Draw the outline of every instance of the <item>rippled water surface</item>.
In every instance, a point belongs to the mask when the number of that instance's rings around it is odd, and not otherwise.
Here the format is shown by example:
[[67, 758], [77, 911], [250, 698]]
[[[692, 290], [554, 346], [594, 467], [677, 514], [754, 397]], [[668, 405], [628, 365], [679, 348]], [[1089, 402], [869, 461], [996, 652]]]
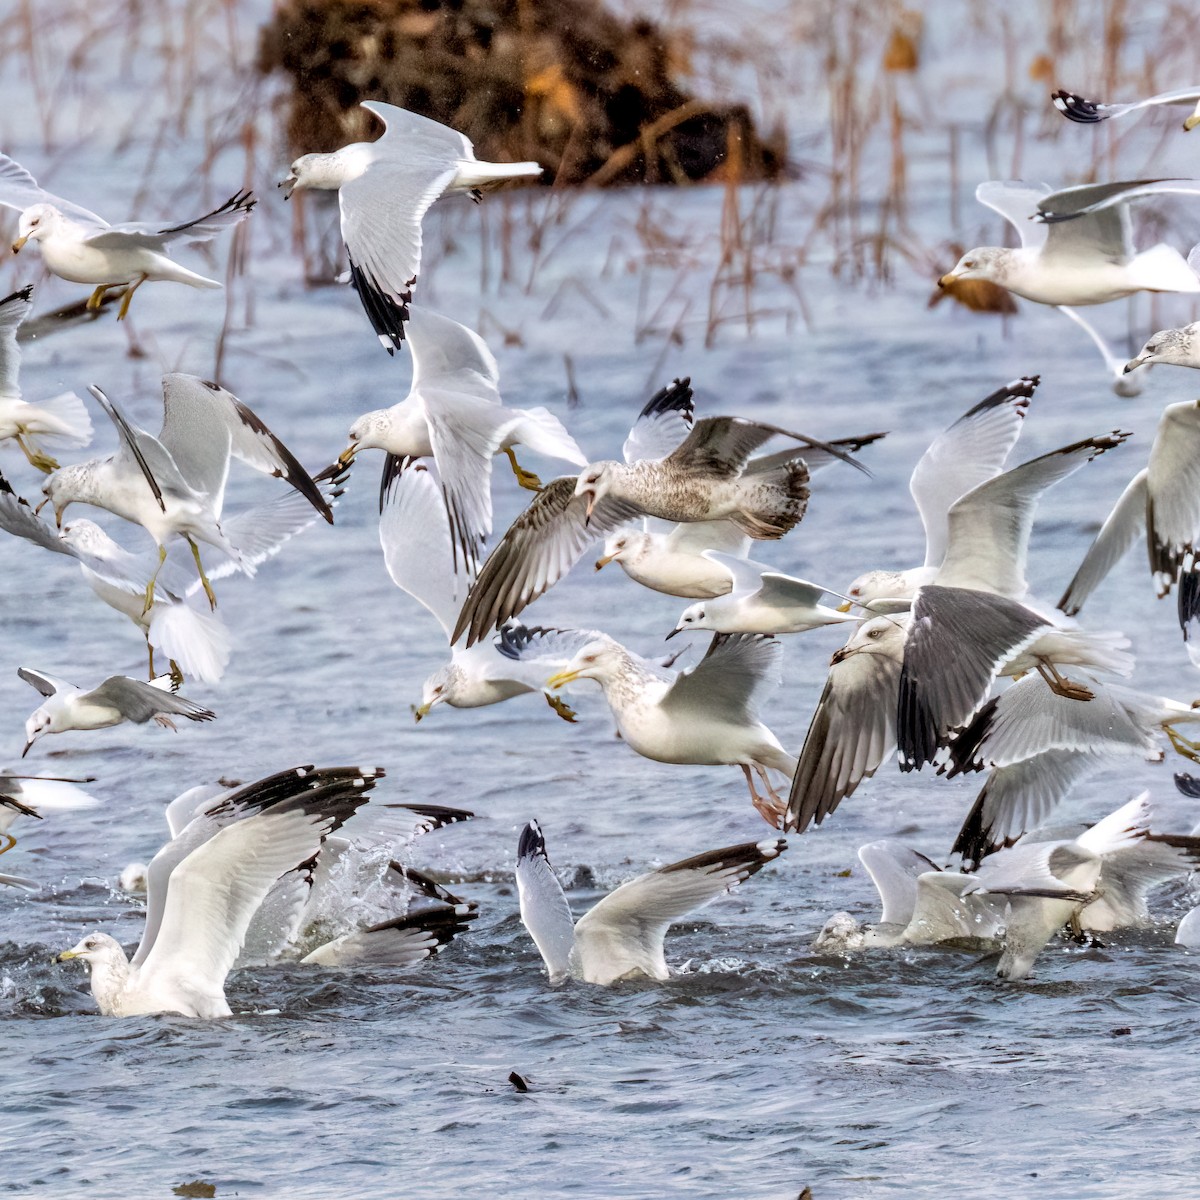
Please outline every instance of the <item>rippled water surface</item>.
[[[902, 950], [820, 958], [807, 947], [833, 910], [873, 919], [873, 891], [854, 850], [878, 836], [900, 836], [934, 857], [944, 854], [979, 782], [881, 771], [829, 820], [740, 890], [672, 930], [667, 957], [680, 971], [669, 983], [551, 989], [519, 918], [512, 874], [518, 828], [536, 816], [558, 867], [590, 866], [569, 894], [577, 916], [615, 883], [672, 859], [765, 834], [736, 769], [672, 767], [642, 760], [617, 741], [598, 689], [574, 688], [580, 724], [565, 726], [534, 696], [480, 711], [437, 709], [418, 728], [408, 708], [446, 654], [436, 622], [388, 581], [376, 539], [376, 463], [363, 454], [332, 528], [314, 527], [250, 580], [228, 579], [218, 590], [237, 651], [221, 685], [184, 689], [220, 719], [172, 733], [151, 727], [64, 735], [35, 746], [30, 766], [96, 776], [101, 808], [18, 825], [21, 841], [0, 866], [42, 881], [39, 893], [0, 895], [0, 1013], [4, 1018], [0, 1191], [19, 1196], [158, 1196], [199, 1178], [225, 1196], [793, 1197], [810, 1184], [817, 1199], [903, 1195], [1194, 1196], [1196, 961], [1172, 944], [1171, 924], [1188, 907], [1182, 884], [1157, 898], [1161, 927], [1106, 937], [1102, 946], [1051, 944], [1024, 985], [997, 984], [991, 959], [949, 950]], [[824, 437], [892, 431], [864, 456], [873, 478], [831, 469], [821, 476], [803, 526], [762, 557], [838, 588], [867, 567], [915, 565], [923, 550], [906, 478], [928, 439], [970, 405], [1016, 374], [1043, 374], [1018, 452], [1023, 458], [1119, 426], [1137, 436], [1057, 489], [1042, 506], [1030, 567], [1037, 594], [1055, 600], [1110, 504], [1145, 459], [1162, 404], [1194, 396], [1190, 374], [1161, 368], [1133, 402], [1113, 397], [1092, 346], [1054, 313], [1028, 305], [1010, 322], [927, 305], [928, 273], [901, 262], [888, 286], [838, 280], [818, 261], [793, 282], [764, 274], [754, 288], [755, 319], [724, 322], [705, 347], [707, 292], [717, 266], [723, 190], [586, 194], [552, 220], [536, 272], [527, 229], [554, 209], [544, 195], [447, 201], [431, 213], [421, 300], [483, 330], [498, 356], [507, 400], [552, 408], [594, 458], [613, 456], [643, 399], [675, 375], [691, 374], [702, 413], [749, 413]], [[300, 762], [385, 765], [378, 798], [460, 804], [478, 817], [417, 842], [412, 857], [480, 904], [480, 920], [439, 958], [413, 971], [339, 974], [292, 966], [235, 973], [228, 984], [234, 1019], [208, 1024], [175, 1017], [100, 1019], [77, 966], [51, 958], [95, 926], [135, 943], [141, 906], [114, 887], [125, 863], [149, 858], [165, 835], [161, 808], [182, 788], [223, 774], [250, 778]], [[402, 397], [410, 368], [382, 353], [348, 288], [305, 287], [273, 181], [285, 156], [268, 142], [259, 165], [247, 279], [236, 282], [220, 375], [314, 469], [335, 457], [354, 416]], [[137, 631], [94, 599], [69, 562], [0, 540], [0, 732], [15, 763], [36, 697], [14, 674], [23, 662], [84, 683], [145, 668]], [[224, 297], [157, 284], [138, 294], [128, 335], [109, 319], [28, 345], [23, 383], [32, 399], [96, 381], [151, 427], [162, 370], [213, 372]], [[239, 183], [241, 162], [188, 190], [199, 139], [169, 138], [158, 158], [105, 132], [120, 101], [98, 98], [94, 126], [76, 109], [51, 153], [39, 139], [27, 77], [10, 60], [1, 75], [4, 147], [60, 191], [120, 220], [144, 179], [181, 218]], [[1158, 603], [1135, 551], [1088, 606], [1090, 625], [1127, 631], [1138, 655], [1137, 685], [1190, 701], [1198, 692], [1168, 603]], [[645, 653], [656, 652], [684, 603], [639, 589], [612, 566], [597, 576], [587, 562], [529, 612], [540, 623], [601, 628]], [[765, 706], [768, 722], [787, 747], [799, 748], [838, 635], [825, 630], [787, 640], [784, 684]], [[1123, 764], [1074, 796], [1065, 816], [1094, 820], [1143, 786], [1152, 788], [1162, 829], [1189, 830], [1199, 814], [1171, 788], [1171, 765]], [[929, 147], [911, 164], [913, 225], [930, 246], [952, 232], [944, 154]], [[979, 122], [962, 143], [959, 237], [998, 232], [968, 198], [974, 181], [990, 174]], [[800, 244], [810, 232], [815, 184], [810, 175], [776, 192], [775, 242]], [[1084, 131], [1063, 124], [1028, 149], [1049, 177], [1085, 168]], [[687, 232], [691, 266], [665, 265], [638, 240], [639, 213]], [[1187, 302], [1166, 298], [1131, 313], [1140, 333], [1192, 316]], [[502, 461], [494, 477], [501, 529], [524, 502]], [[0, 467], [27, 494], [39, 487], [21, 459], [4, 450]], [[45, 281], [38, 311], [75, 299], [80, 289]], [[38, 278], [35, 254], [3, 267], [11, 286]], [[234, 500], [270, 495], [269, 480], [237, 477]], [[946, 14], [928, 35], [944, 56], [952, 39]], [[1114, 336], [1127, 319], [1120, 304], [1100, 318]], [[1156, 170], [1191, 170], [1162, 150]], [[975, 44], [981, 74], [994, 70], [985, 46]], [[531, 1083], [521, 1095], [506, 1080], [515, 1069]], [[98, 448], [114, 444], [98, 416]]]

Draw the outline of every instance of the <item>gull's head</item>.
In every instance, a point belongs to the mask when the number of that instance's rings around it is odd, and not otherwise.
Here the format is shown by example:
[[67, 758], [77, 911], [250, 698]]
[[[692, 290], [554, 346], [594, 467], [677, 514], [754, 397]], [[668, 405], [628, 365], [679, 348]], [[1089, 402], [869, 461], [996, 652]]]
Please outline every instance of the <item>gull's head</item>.
[[969, 251], [962, 256], [952, 271], [938, 278], [938, 287], [943, 288], [960, 281], [975, 279], [999, 283], [1003, 283], [1006, 265], [1012, 253], [1009, 249], [997, 247], [979, 247]]
[[690, 606], [683, 611], [674, 630], [666, 636], [668, 640], [681, 631], [694, 629], [699, 630], [708, 630], [714, 628], [706, 614], [706, 606], [704, 602], [699, 602]]
[[[63, 514], [69, 505], [80, 498], [85, 493], [82, 485], [86, 476], [82, 469], [87, 464], [78, 464], [61, 468], [50, 474], [43, 483], [42, 492], [45, 499], [42, 504], [49, 502], [54, 510], [56, 526], [61, 530]], [[37, 512], [43, 505], [39, 504]]]
[[849, 612], [852, 607], [851, 601], [859, 605], [866, 605], [872, 601], [886, 597], [902, 598], [911, 595], [911, 590], [900, 572], [883, 570], [874, 570], [862, 574], [853, 580], [847, 589], [846, 594], [849, 600], [838, 607], [838, 611]]
[[902, 653], [906, 628], [891, 616], [880, 616], [864, 622], [857, 628], [844, 646], [835, 652], [831, 658], [831, 665], [836, 665], [857, 654], [877, 654], [889, 657], [895, 657]]
[[62, 952], [57, 956], [57, 961], [62, 962], [76, 959], [83, 960], [90, 970], [99, 965], [117, 960], [127, 962], [125, 954], [119, 943], [109, 935], [97, 932], [88, 935], [70, 949]]
[[343, 465], [348, 465], [360, 450], [372, 448], [387, 449], [384, 439], [389, 426], [388, 410], [377, 410], [363, 415], [354, 422], [348, 433], [348, 445], [339, 456], [339, 462]]
[[292, 163], [289, 169], [289, 174], [276, 185], [284, 191], [284, 199], [288, 199], [295, 190], [303, 188], [337, 189], [343, 181], [342, 173], [336, 169], [337, 154], [323, 154], [315, 153], [301, 156]]
[[578, 477], [574, 495], [587, 500], [585, 522], [590, 520], [595, 504], [611, 491], [621, 466], [614, 462], [598, 462], [590, 465], [584, 469]]
[[53, 205], [43, 203], [32, 206], [22, 211], [18, 225], [18, 237], [12, 245], [12, 250], [15, 255], [30, 240], [39, 241], [53, 234], [58, 227], [61, 220], [61, 213]]
[[605, 542], [602, 554], [595, 564], [597, 572], [612, 561], [622, 562], [631, 560], [642, 547], [647, 535], [634, 530], [624, 529], [612, 534]]
[[32, 713], [25, 723], [25, 730], [26, 742], [21, 755], [23, 759], [35, 742], [40, 738], [51, 731], [54, 719], [48, 705], [43, 705]]
[[96, 558], [108, 560], [114, 557], [114, 552], [121, 550], [117, 543], [96, 523], [86, 518], [79, 518], [61, 528], [60, 538], [64, 543], [77, 552]]
[[122, 871], [118, 881], [118, 886], [120, 890], [128, 894], [145, 894], [148, 887], [148, 864], [136, 862], [127, 865]]
[[620, 646], [610, 640], [597, 639], [585, 644], [563, 670], [546, 679], [546, 688], [557, 689], [579, 679], [594, 679], [601, 682], [610, 677], [621, 667], [622, 653]]
[[1123, 373], [1127, 374], [1144, 364], [1161, 363], [1193, 367], [1200, 361], [1193, 348], [1196, 334], [1200, 331], [1200, 322], [1182, 328], [1159, 331], [1150, 338], [1136, 356], [1125, 364]]
[[456, 666], [452, 663], [448, 663], [425, 680], [422, 689], [422, 703], [413, 709], [414, 720], [419, 723], [436, 704], [448, 702], [452, 697]]

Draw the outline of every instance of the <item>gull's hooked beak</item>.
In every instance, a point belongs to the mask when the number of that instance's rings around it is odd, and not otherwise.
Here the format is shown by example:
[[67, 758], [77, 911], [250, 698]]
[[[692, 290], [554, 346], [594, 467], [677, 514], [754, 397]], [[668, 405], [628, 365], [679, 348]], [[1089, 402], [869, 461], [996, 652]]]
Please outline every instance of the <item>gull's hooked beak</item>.
[[284, 190], [284, 199], [288, 201], [298, 182], [297, 177], [292, 172], [286, 178], [278, 182], [277, 187]]
[[573, 681], [579, 677], [581, 672], [577, 670], [566, 670], [553, 675], [546, 680], [544, 686], [553, 690], [556, 690]]
[[1148, 356], [1139, 355], [1125, 364], [1123, 368], [1122, 374], [1128, 374], [1148, 360]]
[[853, 655], [857, 651], [847, 646], [843, 646], [834, 652], [830, 660], [830, 665], [836, 665], [842, 662], [847, 658]]
[[411, 706], [414, 722], [418, 723], [428, 714], [432, 707], [432, 703], [424, 703], [419, 706]]
[[853, 601], [847, 600], [836, 607], [836, 611], [840, 613], [848, 613], [853, 606]]
[[678, 626], [666, 635], [664, 640], [669, 640], [677, 634], [683, 630], [683, 626]]
[[56, 956], [55, 961], [59, 962], [63, 962], [78, 958], [81, 956], [74, 950], [64, 950]]
[[585, 526], [589, 525], [597, 499], [595, 492], [587, 492], [588, 498], [585, 513], [585, 518], [584, 522]]
[[49, 496], [47, 496], [35, 506], [34, 511], [35, 516], [39, 515], [42, 510], [49, 501]]
[[359, 443], [351, 443], [347, 448], [340, 453], [337, 460], [339, 464], [344, 467], [349, 466], [353, 461], [360, 448]]
[[604, 555], [597, 560], [595, 564], [595, 571], [599, 571], [615, 559], [615, 555]]
[[1188, 132], [1200, 123], [1200, 114], [1192, 114], [1183, 121], [1183, 131]]
[[34, 743], [35, 741], [31, 740], [26, 742], [23, 749], [20, 757], [24, 759]]
[[11, 248], [14, 255], [19, 253], [28, 241], [28, 234], [17, 238], [12, 244]]
[[941, 276], [937, 281], [937, 285], [940, 289], [944, 289], [953, 283], [957, 281], [959, 277], [954, 272], [950, 272]]

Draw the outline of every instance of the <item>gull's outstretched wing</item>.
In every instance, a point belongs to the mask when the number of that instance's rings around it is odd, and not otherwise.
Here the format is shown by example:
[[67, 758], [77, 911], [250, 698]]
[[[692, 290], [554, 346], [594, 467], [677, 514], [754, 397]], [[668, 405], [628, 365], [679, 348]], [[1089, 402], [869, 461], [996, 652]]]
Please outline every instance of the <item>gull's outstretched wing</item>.
[[575, 928], [576, 951], [584, 978], [594, 983], [611, 983], [637, 971], [659, 980], [669, 977], [662, 943], [670, 924], [742, 883], [788, 847], [784, 839], [769, 839], [702, 853], [638, 877], [618, 887], [581, 918]]
[[456, 321], [423, 307], [411, 306], [407, 330], [413, 370], [410, 392], [417, 393], [430, 386], [468, 392], [499, 405], [499, 367], [484, 339], [476, 332]]
[[197, 723], [215, 720], [216, 714], [200, 705], [149, 683], [129, 677], [117, 675], [108, 678], [80, 699], [117, 708], [128, 721], [141, 724], [161, 715], [184, 717]]
[[97, 230], [108, 229], [107, 223], [94, 213], [48, 192], [41, 188], [28, 170], [6, 155], [0, 154], [0, 205], [20, 211], [35, 205], [44, 203], [52, 205], [70, 219], [86, 227]]
[[472, 902], [453, 906], [425, 909], [418, 913], [396, 917], [340, 937], [320, 946], [301, 959], [301, 963], [331, 968], [366, 968], [411, 966], [441, 951], [453, 938], [469, 929], [469, 923], [477, 917], [477, 906]]
[[707, 549], [742, 558], [748, 553], [751, 539], [733, 522], [726, 520], [717, 521], [679, 523], [671, 527], [666, 539], [665, 547], [671, 552], [700, 554]]
[[687, 438], [664, 461], [677, 471], [717, 478], [733, 478], [745, 471], [751, 454], [774, 436], [783, 436], [800, 444], [788, 459], [805, 459], [805, 449], [810, 447], [840, 459], [867, 473], [865, 468], [849, 453], [832, 444], [776, 426], [739, 417], [722, 416], [705, 418], [695, 422]]
[[1075, 616], [1096, 588], [1145, 529], [1147, 506], [1147, 469], [1142, 469], [1133, 479], [1123, 492], [1080, 564], [1057, 606], [1067, 616]]
[[1150, 834], [1134, 845], [1105, 856], [1097, 886], [1099, 897], [1079, 915], [1084, 928], [1100, 931], [1147, 923], [1150, 919], [1147, 901], [1150, 892], [1161, 885], [1197, 869], [1200, 859], [1200, 838], [1184, 835]]
[[19, 667], [17, 673], [20, 678], [34, 687], [43, 697], [50, 697], [61, 691], [75, 690], [73, 685], [66, 681], [28, 667]]
[[17, 339], [17, 330], [31, 310], [33, 289], [32, 285], [28, 285], [0, 300], [0, 397], [18, 398], [21, 394], [19, 384], [20, 351]]
[[870, 876], [879, 895], [882, 909], [879, 924], [907, 926], [912, 919], [917, 901], [917, 880], [920, 875], [941, 869], [931, 859], [893, 839], [884, 839], [859, 847], [858, 857]]
[[1200, 532], [1200, 400], [1167, 405], [1162, 414], [1151, 451], [1146, 475], [1146, 518], [1150, 563], [1160, 598], [1169, 593], [1177, 577], [1185, 556], [1193, 552]]
[[448, 163], [460, 159], [469, 161], [475, 158], [472, 142], [463, 134], [448, 126], [409, 110], [380, 101], [363, 101], [360, 106], [370, 112], [385, 125], [384, 133], [376, 144], [382, 153], [401, 159], [417, 155], [443, 158]]
[[1034, 223], [1050, 225], [1041, 258], [1049, 266], [1056, 258], [1065, 265], [1102, 260], [1119, 264], [1128, 262], [1134, 254], [1132, 224], [1127, 202], [1143, 192], [1145, 185], [1160, 181], [1119, 181], [1061, 189], [1045, 196], [1039, 201]]
[[1048, 231], [1044, 226], [1032, 220], [1042, 199], [1052, 193], [1052, 187], [1043, 183], [1028, 183], [1021, 181], [984, 181], [977, 186], [975, 194], [977, 201], [997, 212], [1016, 229], [1024, 248], [1035, 248], [1044, 244]]
[[954, 503], [949, 512], [949, 538], [945, 556], [936, 578], [939, 586], [977, 589], [1016, 599], [1025, 595], [1028, 589], [1025, 573], [1029, 538], [1038, 502], [1045, 491], [1103, 453], [1122, 444], [1130, 435], [1116, 430], [1110, 435], [1085, 439], [1022, 464], [978, 486]]
[[926, 535], [925, 567], [939, 567], [947, 549], [949, 510], [958, 499], [999, 473], [1020, 434], [1026, 412], [1041, 376], [1033, 375], [1015, 380], [994, 392], [968, 411], [933, 441], [917, 463], [910, 480], [910, 491], [919, 511]]
[[500, 630], [493, 643], [498, 653], [507, 663], [485, 668], [485, 678], [515, 679], [534, 688], [542, 688], [549, 677], [567, 666], [582, 647], [605, 636], [600, 631], [527, 627], [517, 620], [509, 620]]
[[254, 208], [256, 201], [249, 191], [239, 191], [217, 209], [193, 220], [165, 228], [158, 222], [135, 222], [115, 224], [110, 229], [86, 239], [89, 245], [98, 248], [126, 249], [135, 246], [159, 251], [172, 241], [183, 239], [194, 242], [205, 242], [241, 222]]
[[754, 696], [765, 687], [779, 685], [782, 645], [774, 636], [754, 634], [715, 634], [700, 663], [679, 673], [660, 702], [661, 708], [681, 716], [691, 713], [718, 713], [735, 721], [754, 720]]
[[488, 557], [466, 599], [450, 640], [453, 645], [466, 632], [468, 647], [517, 614], [559, 580], [579, 561], [589, 545], [641, 514], [639, 509], [629, 502], [605, 495], [595, 504], [590, 521], [586, 517], [586, 499], [574, 497], [577, 476], [564, 476], [550, 482], [515, 521]]
[[132, 425], [99, 387], [90, 384], [88, 390], [116, 427], [122, 443], [115, 460], [120, 466], [139, 469], [163, 513], [166, 509], [163, 489], [186, 491], [188, 487], [169, 453], [156, 438]]
[[683, 377], [655, 393], [640, 412], [623, 445], [623, 458], [628, 463], [645, 460], [662, 460], [675, 451], [688, 437], [694, 422], [694, 401], [689, 377]]
[[1088, 101], [1078, 94], [1062, 90], [1051, 93], [1054, 106], [1065, 118], [1078, 123], [1092, 124], [1147, 108], [1166, 105], [1182, 105], [1195, 106], [1200, 100], [1200, 87], [1193, 86], [1165, 92], [1137, 101], [1125, 103], [1109, 103]]
[[0, 529], [34, 543], [48, 550], [74, 557], [73, 551], [52, 528], [38, 517], [28, 502], [14, 492], [7, 480], [0, 474]]
[[216, 383], [178, 372], [163, 376], [164, 422], [158, 439], [172, 457], [180, 473], [193, 489], [215, 499], [218, 517], [231, 455], [257, 470], [287, 481], [332, 525], [332, 510], [315, 482], [291, 452], [250, 408]]
[[519, 894], [521, 918], [542, 955], [552, 983], [558, 983], [569, 975], [570, 957], [575, 938], [574, 926], [568, 901], [548, 859], [543, 835], [537, 821], [531, 821], [523, 829], [519, 840], [515, 873]]

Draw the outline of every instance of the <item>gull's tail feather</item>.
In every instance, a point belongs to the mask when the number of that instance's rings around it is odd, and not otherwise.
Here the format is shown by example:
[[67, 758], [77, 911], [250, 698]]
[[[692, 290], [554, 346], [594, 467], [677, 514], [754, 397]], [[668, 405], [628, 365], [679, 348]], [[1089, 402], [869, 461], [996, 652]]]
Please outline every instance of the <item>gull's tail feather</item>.
[[565, 460], [580, 466], [585, 465], [588, 461], [575, 441], [556, 416], [543, 407], [523, 410], [520, 419], [510, 432], [509, 437], [536, 453]]
[[759, 540], [779, 539], [789, 532], [804, 516], [809, 496], [809, 470], [801, 458], [794, 458], [770, 471], [757, 475], [751, 481], [747, 479], [740, 510], [729, 517], [730, 521], [752, 538]]
[[151, 609], [148, 638], [154, 649], [177, 664], [183, 673], [200, 682], [215, 683], [221, 679], [231, 657], [232, 639], [228, 629], [215, 614], [199, 610], [183, 603], [155, 604]]
[[482, 189], [499, 184], [507, 180], [522, 178], [541, 178], [544, 169], [537, 163], [529, 161], [513, 163], [496, 163], [477, 161], [461, 161], [458, 166], [458, 170], [452, 185], [455, 190]]
[[45, 418], [30, 422], [28, 438], [36, 450], [41, 450], [43, 442], [74, 448], [84, 447], [90, 443], [94, 432], [92, 422], [82, 399], [73, 391], [39, 402], [36, 407], [45, 414]]
[[1129, 266], [1130, 273], [1135, 279], [1139, 288], [1150, 291], [1174, 293], [1187, 293], [1200, 292], [1200, 278], [1187, 260], [1173, 247], [1160, 243], [1134, 256]]

